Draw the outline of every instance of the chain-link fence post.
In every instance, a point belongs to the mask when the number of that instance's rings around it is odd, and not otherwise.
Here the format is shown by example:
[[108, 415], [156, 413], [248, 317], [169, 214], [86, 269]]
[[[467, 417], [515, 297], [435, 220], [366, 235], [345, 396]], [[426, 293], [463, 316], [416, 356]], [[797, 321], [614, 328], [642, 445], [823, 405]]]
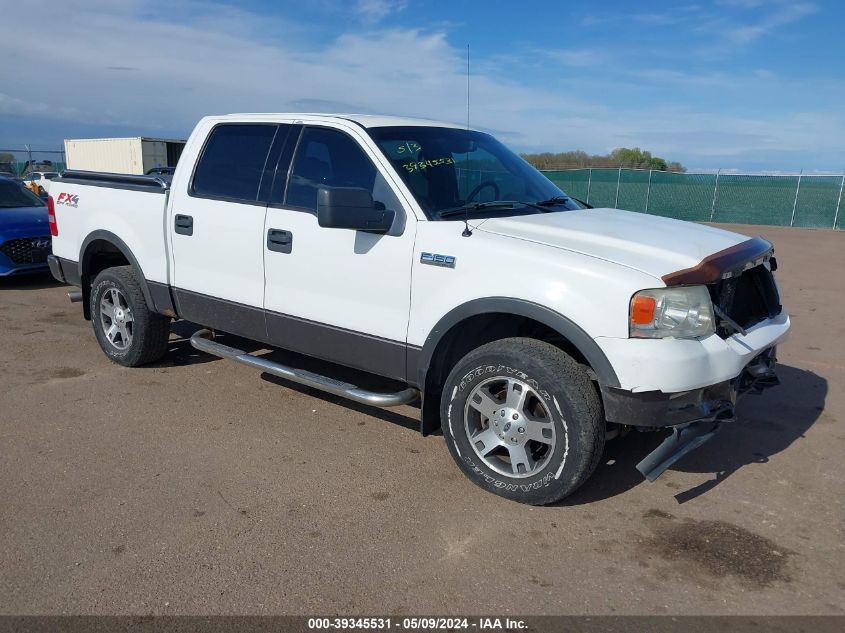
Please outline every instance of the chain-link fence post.
[[799, 175], [794, 200], [791, 216], [790, 223], [790, 227], [793, 227], [794, 223], [795, 216], [795, 212], [797, 207], [797, 203], [800, 190], [801, 182], [803, 174], [803, 168]]
[[616, 196], [614, 206], [614, 208], [618, 208], [619, 188], [620, 188], [621, 178], [621, 173], [622, 169], [623, 168], [619, 167], [616, 191]]
[[715, 212], [717, 197], [719, 180], [720, 176], [721, 169], [717, 170], [713, 194], [711, 202], [710, 222], [713, 222]]
[[588, 185], [586, 197], [585, 203], [589, 204], [590, 192], [591, 188], [592, 172], [592, 168], [589, 168], [588, 181]]
[[653, 170], [649, 169], [649, 175], [647, 188], [647, 192], [645, 204], [644, 213], [648, 213], [649, 202], [650, 198], [650, 192], [652, 177]]
[[843, 175], [840, 187], [832, 228], [835, 229], [837, 225], [839, 212], [842, 198], [843, 188], [845, 185], [845, 175]]

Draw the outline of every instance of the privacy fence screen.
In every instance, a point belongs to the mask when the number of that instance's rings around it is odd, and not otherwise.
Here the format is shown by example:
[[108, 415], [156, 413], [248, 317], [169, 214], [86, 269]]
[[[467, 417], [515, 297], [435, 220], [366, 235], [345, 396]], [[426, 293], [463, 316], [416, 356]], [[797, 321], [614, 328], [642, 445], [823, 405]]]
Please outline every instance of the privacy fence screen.
[[582, 169], [543, 171], [545, 175], [568, 194], [595, 207], [611, 207], [686, 220], [818, 228], [845, 228], [843, 201], [844, 175], [757, 175], [678, 173], [651, 170], [590, 168]]

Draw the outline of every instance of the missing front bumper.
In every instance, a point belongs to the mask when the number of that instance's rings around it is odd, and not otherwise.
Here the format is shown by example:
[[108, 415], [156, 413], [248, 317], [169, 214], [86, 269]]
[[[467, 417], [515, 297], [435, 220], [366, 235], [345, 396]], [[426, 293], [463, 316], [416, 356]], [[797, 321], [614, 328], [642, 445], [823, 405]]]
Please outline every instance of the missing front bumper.
[[641, 431], [658, 430], [669, 427], [673, 433], [638, 464], [637, 468], [649, 481], [653, 481], [680, 458], [699, 447], [710, 439], [727, 423], [735, 422], [734, 409], [739, 398], [748, 393], [758, 394], [768, 388], [778, 385], [779, 381], [774, 371], [777, 350], [773, 347], [756, 356], [744, 369], [741, 374], [732, 380], [699, 389], [677, 394], [665, 394], [661, 392], [631, 393], [616, 389], [602, 389], [607, 421], [634, 427]]

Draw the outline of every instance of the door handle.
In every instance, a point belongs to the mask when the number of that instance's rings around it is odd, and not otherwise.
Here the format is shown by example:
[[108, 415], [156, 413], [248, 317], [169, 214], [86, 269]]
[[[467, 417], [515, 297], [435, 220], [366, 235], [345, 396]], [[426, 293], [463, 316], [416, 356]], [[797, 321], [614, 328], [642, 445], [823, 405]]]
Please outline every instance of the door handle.
[[288, 254], [292, 253], [292, 243], [293, 237], [290, 231], [270, 228], [268, 231], [267, 236], [267, 249], [273, 251]]
[[193, 234], [193, 220], [192, 216], [176, 214], [174, 220], [174, 229], [177, 234], [192, 236]]

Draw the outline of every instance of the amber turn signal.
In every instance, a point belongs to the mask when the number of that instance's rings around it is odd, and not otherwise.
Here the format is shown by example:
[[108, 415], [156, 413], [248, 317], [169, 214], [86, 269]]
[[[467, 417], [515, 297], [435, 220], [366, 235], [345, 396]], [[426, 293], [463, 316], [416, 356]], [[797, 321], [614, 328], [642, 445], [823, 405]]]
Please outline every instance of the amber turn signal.
[[639, 295], [635, 295], [632, 300], [631, 305], [631, 323], [635, 325], [646, 325], [651, 324], [654, 320], [654, 315], [657, 303], [654, 297]]

